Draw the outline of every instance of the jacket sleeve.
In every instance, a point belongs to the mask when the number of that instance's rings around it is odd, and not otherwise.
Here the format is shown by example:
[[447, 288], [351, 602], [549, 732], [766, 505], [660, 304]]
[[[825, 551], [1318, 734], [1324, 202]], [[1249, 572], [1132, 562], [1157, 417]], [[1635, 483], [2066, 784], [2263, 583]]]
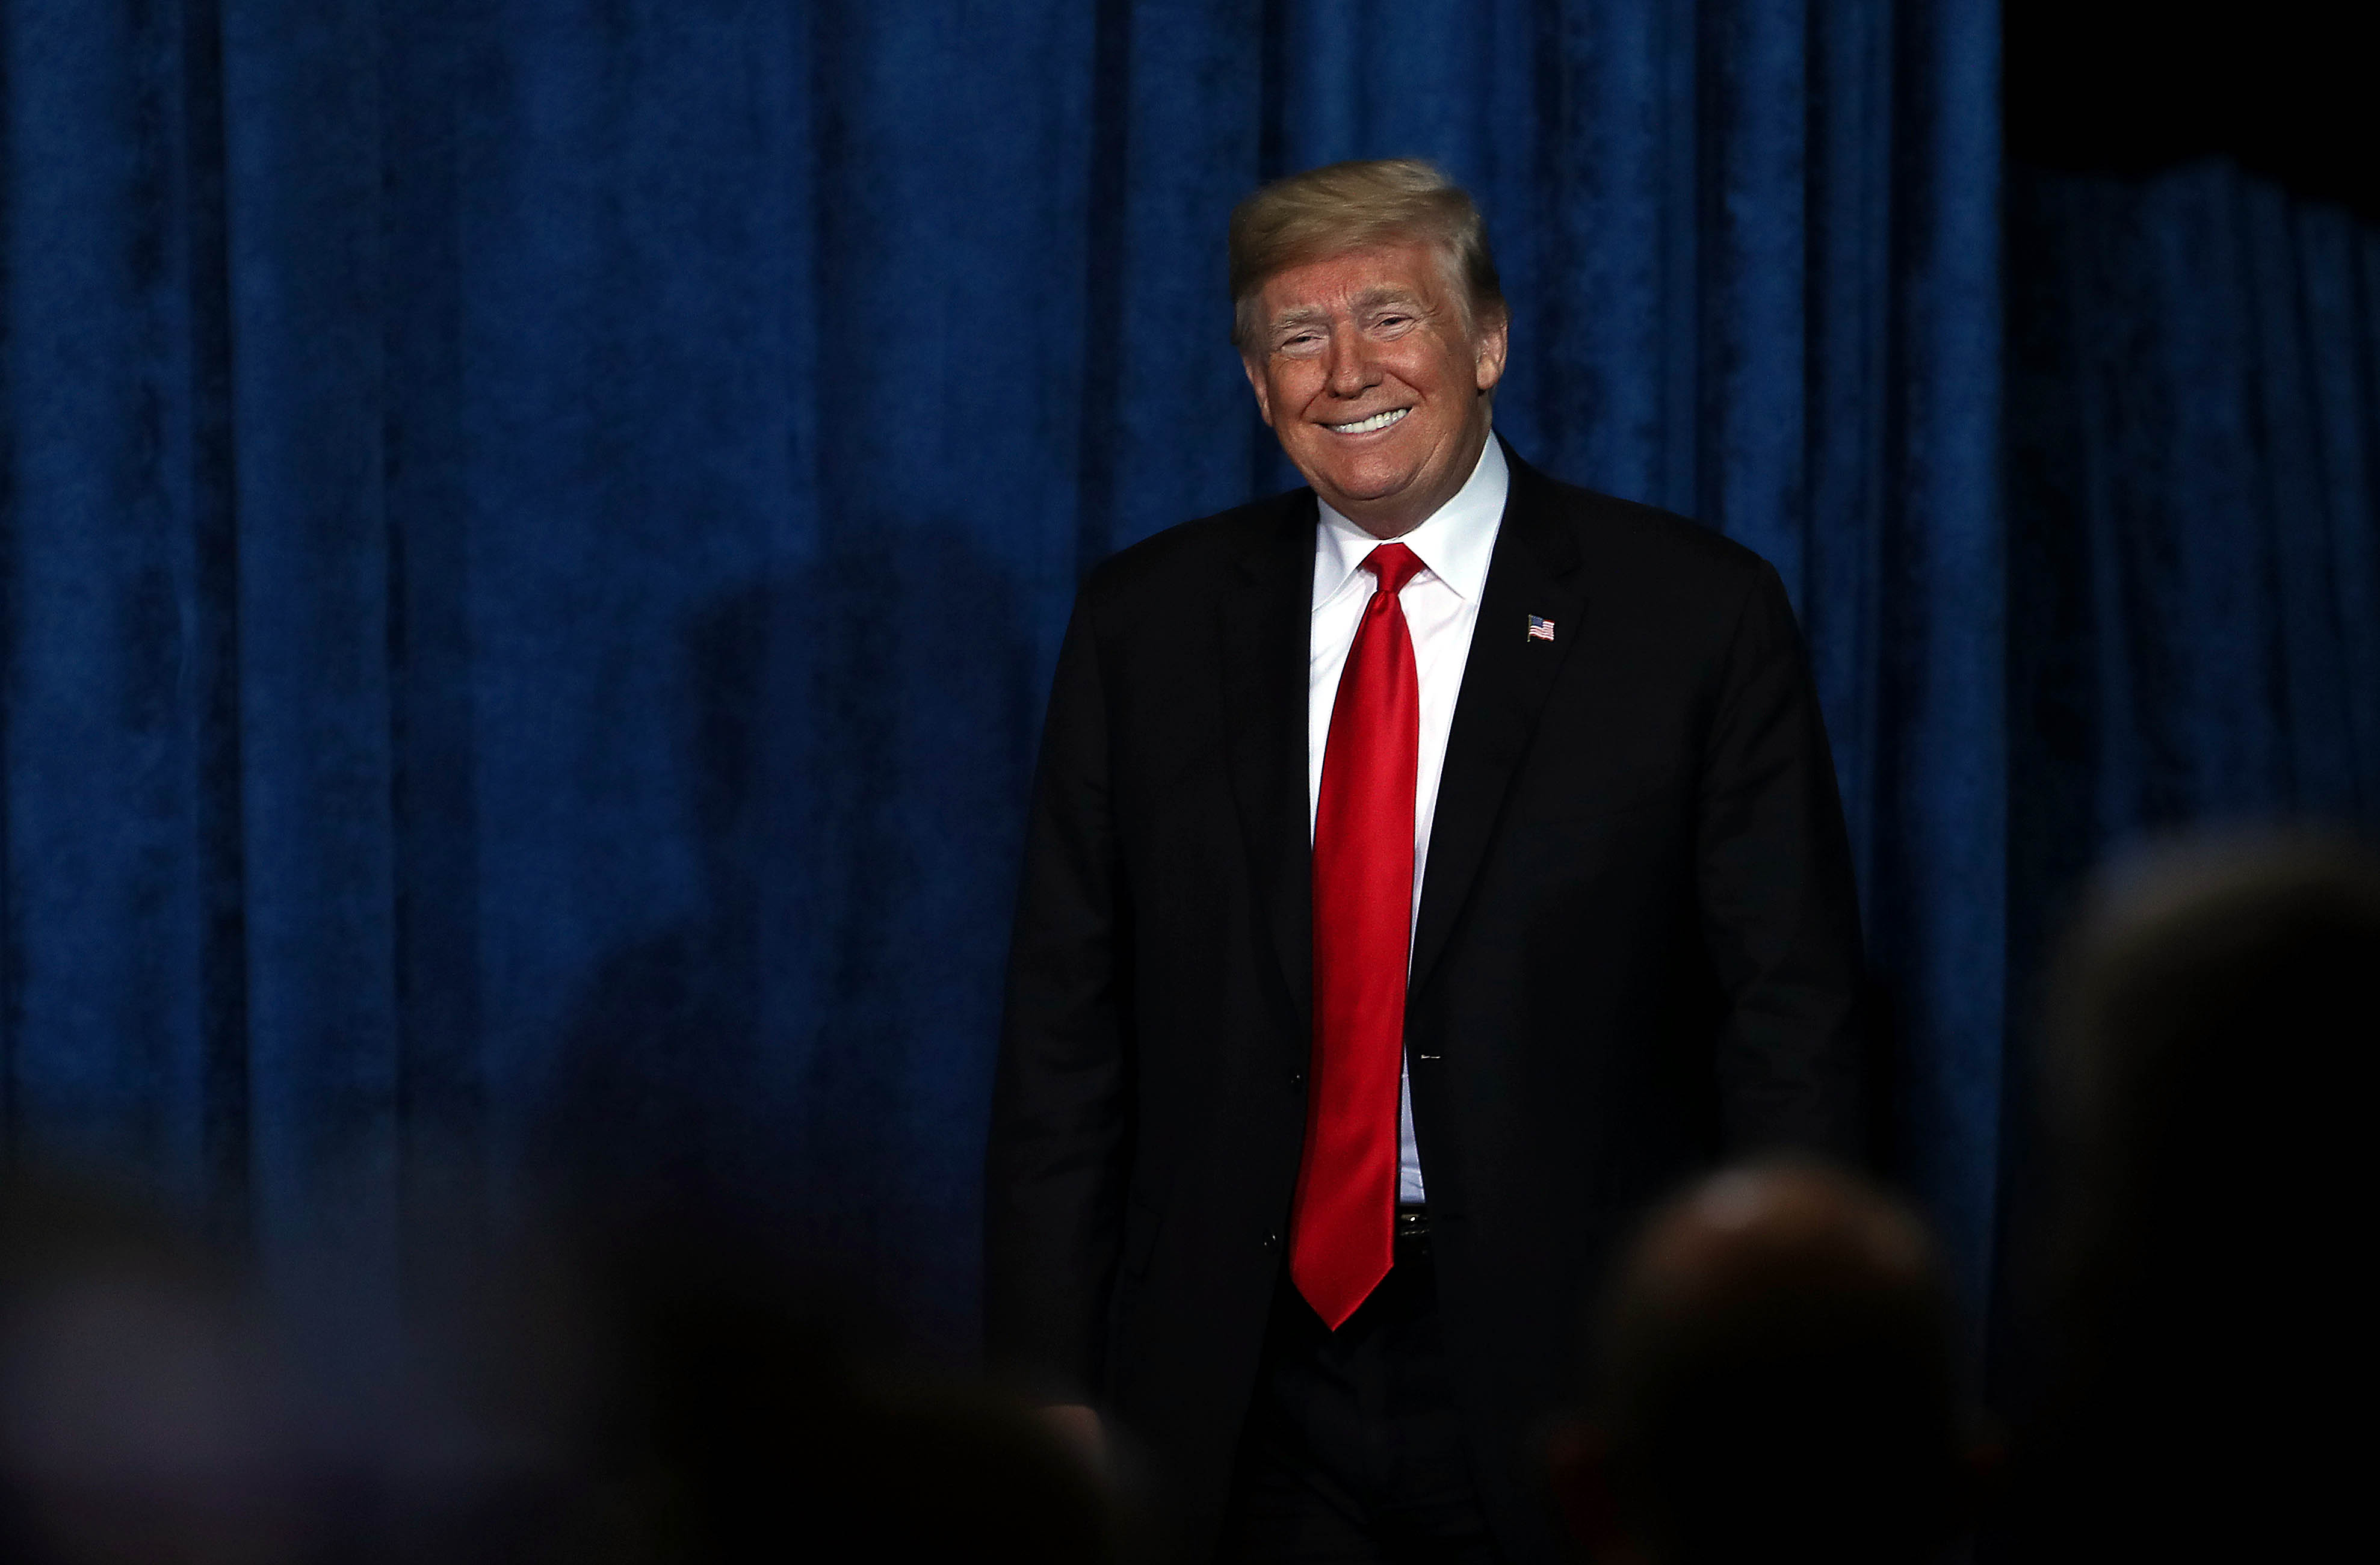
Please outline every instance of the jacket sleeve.
[[1113, 819], [1109, 723], [1096, 635], [1087, 600], [1079, 600], [1059, 657], [1031, 804], [1021, 890], [1014, 926], [987, 1157], [985, 1301], [990, 1363], [1049, 1401], [1090, 1401], [1099, 1385], [1107, 1311], [1120, 1248], [1123, 1186], [1129, 1152], [1128, 920]]
[[1855, 1162], [1864, 1151], [1861, 1096], [1863, 1051], [1857, 1025], [1863, 968], [1852, 867], [1833, 765], [1807, 658], [1787, 597], [1774, 570], [1763, 563], [1742, 606], [1724, 659], [1702, 770], [1696, 851], [1699, 903], [1706, 944], [1727, 1007], [1715, 1061], [1728, 1156], [1791, 1146]]

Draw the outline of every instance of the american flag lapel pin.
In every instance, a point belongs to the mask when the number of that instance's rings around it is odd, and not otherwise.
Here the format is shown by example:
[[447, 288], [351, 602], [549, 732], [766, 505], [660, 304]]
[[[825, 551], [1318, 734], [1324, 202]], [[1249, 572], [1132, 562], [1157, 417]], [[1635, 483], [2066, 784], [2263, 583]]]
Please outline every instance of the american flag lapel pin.
[[1551, 643], [1555, 638], [1555, 625], [1551, 620], [1530, 614], [1527, 618], [1527, 638], [1531, 640], [1540, 640]]

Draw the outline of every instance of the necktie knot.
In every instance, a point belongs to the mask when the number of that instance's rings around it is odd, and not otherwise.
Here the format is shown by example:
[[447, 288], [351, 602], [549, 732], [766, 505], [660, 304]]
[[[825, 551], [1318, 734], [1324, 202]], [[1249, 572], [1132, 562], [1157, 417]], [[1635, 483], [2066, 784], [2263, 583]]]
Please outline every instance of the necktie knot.
[[1387, 541], [1376, 547], [1361, 563], [1361, 567], [1373, 573], [1378, 579], [1378, 592], [1393, 597], [1425, 568], [1423, 562], [1404, 544]]

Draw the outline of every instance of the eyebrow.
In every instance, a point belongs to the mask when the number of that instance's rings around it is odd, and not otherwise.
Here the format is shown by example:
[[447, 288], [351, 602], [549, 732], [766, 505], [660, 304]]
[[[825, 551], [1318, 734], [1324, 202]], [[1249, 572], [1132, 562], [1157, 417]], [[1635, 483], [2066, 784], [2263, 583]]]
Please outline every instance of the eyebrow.
[[[1357, 295], [1352, 302], [1355, 314], [1367, 314], [1388, 306], [1399, 306], [1420, 313], [1423, 301], [1409, 290], [1396, 287], [1375, 287]], [[1269, 321], [1269, 331], [1276, 334], [1291, 328], [1328, 322], [1330, 311], [1320, 307], [1305, 307], [1281, 312]]]
[[1293, 327], [1328, 322], [1329, 311], [1314, 306], [1282, 311], [1273, 318], [1269, 324], [1269, 330], [1276, 334]]

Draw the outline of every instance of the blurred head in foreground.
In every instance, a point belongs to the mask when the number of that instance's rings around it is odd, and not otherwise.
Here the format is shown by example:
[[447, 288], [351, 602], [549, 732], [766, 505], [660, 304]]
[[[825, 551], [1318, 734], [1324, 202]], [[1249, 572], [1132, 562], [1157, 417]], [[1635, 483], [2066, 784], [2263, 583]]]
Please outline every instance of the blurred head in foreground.
[[0, 1559], [39, 1565], [193, 1560], [261, 1565], [298, 1558], [320, 1539], [310, 1526], [294, 1463], [287, 1389], [233, 1274], [168, 1225], [114, 1191], [11, 1172], [0, 1179]]
[[2038, 1550], [2195, 1556], [2270, 1551], [2347, 1522], [2349, 1447], [2333, 1431], [2361, 1419], [2371, 1388], [2368, 1249], [2372, 1057], [2380, 1041], [2372, 988], [2380, 972], [2380, 861], [2345, 840], [2298, 835], [2193, 844], [2134, 861], [2102, 879], [2060, 960], [2049, 1016], [2049, 1116], [2060, 1144], [2048, 1332], [2053, 1371], [2020, 1447], [2022, 1520]]
[[1839, 1565], [1928, 1559], [1964, 1528], [1970, 1461], [1955, 1365], [1953, 1314], [1925, 1231], [1905, 1209], [1850, 1177], [1810, 1165], [1778, 1163], [1718, 1173], [1659, 1211], [1625, 1262], [1600, 1328], [1597, 1416], [1556, 1439], [1554, 1484], [1575, 1529], [1598, 1559], [1682, 1565], [1724, 1561], [1825, 1559]]

